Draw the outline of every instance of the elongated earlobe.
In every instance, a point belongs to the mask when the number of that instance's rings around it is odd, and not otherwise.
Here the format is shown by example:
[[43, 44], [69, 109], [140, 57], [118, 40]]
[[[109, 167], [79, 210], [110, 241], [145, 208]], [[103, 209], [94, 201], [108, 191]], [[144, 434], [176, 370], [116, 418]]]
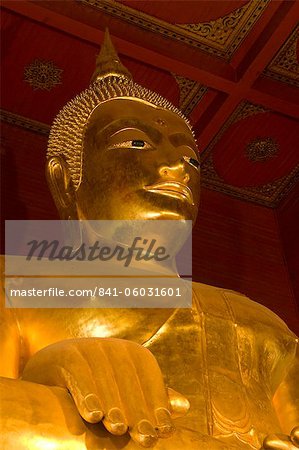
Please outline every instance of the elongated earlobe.
[[76, 220], [77, 218], [77, 211], [76, 206], [74, 189], [70, 173], [66, 163], [62, 158], [54, 156], [50, 158], [47, 163], [46, 168], [46, 175], [49, 187], [56, 206], [60, 215], [61, 219], [65, 220], [69, 219]]

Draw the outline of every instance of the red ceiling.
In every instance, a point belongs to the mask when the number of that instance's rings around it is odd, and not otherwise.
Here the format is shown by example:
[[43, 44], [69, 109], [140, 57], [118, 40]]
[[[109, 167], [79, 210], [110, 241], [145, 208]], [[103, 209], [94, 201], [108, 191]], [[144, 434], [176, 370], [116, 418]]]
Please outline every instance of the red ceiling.
[[[25, 20], [22, 16], [3, 9], [1, 16], [2, 31], [6, 38], [2, 40], [2, 108], [9, 111], [43, 122], [51, 124], [55, 116], [65, 103], [88, 86], [92, 74], [94, 70], [96, 57], [99, 51], [99, 45], [92, 45], [75, 38], [58, 30], [54, 30], [31, 20]], [[172, 102], [177, 103], [179, 96], [179, 88], [171, 74], [156, 67], [146, 65], [121, 54], [122, 61], [134, 75], [134, 79], [141, 84], [167, 96]], [[39, 90], [33, 90], [31, 86], [24, 81], [24, 68], [36, 58], [48, 61], [53, 61], [56, 66], [63, 70], [61, 84], [56, 85], [53, 91]]]
[[[139, 83], [157, 91], [178, 105], [180, 99], [194, 125], [203, 162], [203, 182], [201, 212], [194, 234], [194, 278], [213, 285], [220, 285], [241, 291], [279, 313], [297, 331], [298, 253], [298, 170], [299, 157], [298, 144], [299, 94], [296, 85], [296, 57], [291, 46], [284, 48], [292, 37], [299, 18], [299, 4], [295, 1], [272, 0], [264, 3], [260, 11], [254, 10], [254, 1], [159, 1], [151, 2], [102, 0], [99, 7], [91, 7], [91, 1], [11, 1], [3, 1], [2, 19], [2, 108], [5, 112], [2, 130], [2, 155], [4, 162], [4, 201], [2, 205], [3, 218], [51, 219], [57, 216], [44, 179], [44, 164], [47, 128], [64, 103], [88, 85], [105, 26], [109, 25], [112, 38], [124, 63]], [[62, 72], [61, 83], [48, 90], [34, 89], [24, 79], [24, 69], [36, 59], [53, 62]], [[202, 30], [195, 33], [179, 28], [174, 24], [192, 24], [209, 22], [210, 30], [215, 20], [224, 27], [231, 20], [232, 37], [221, 47], [218, 40], [221, 27], [205, 38]], [[275, 155], [263, 161], [251, 161], [246, 154], [248, 146], [257, 140], [268, 139], [278, 147]], [[252, 11], [241, 30], [237, 19], [221, 19], [241, 7]], [[271, 68], [284, 71], [281, 80], [274, 76]], [[184, 87], [177, 84], [174, 75], [187, 79]], [[215, 39], [220, 50], [216, 55]]]
[[248, 3], [248, 0], [222, 1], [216, 0], [212, 2], [204, 0], [199, 1], [181, 1], [171, 0], [167, 2], [167, 8], [164, 0], [146, 1], [137, 0], [133, 1], [128, 0], [118, 2], [130, 7], [166, 21], [170, 23], [177, 24], [205, 22], [209, 22], [218, 18], [226, 15], [245, 4]]
[[[222, 136], [213, 149], [213, 156], [215, 169], [224, 182], [233, 186], [254, 186], [263, 185], [286, 175], [298, 164], [299, 160], [298, 148], [299, 136], [299, 123], [294, 119], [271, 112], [263, 112], [246, 118], [232, 124]], [[247, 156], [246, 149], [256, 138], [270, 137], [278, 147], [277, 154], [267, 160], [259, 162], [251, 161]]]

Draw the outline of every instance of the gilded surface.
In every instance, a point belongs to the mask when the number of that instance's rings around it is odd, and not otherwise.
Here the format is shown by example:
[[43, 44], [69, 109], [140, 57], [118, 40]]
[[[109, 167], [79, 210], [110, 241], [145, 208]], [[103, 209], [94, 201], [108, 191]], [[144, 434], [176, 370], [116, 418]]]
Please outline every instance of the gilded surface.
[[225, 16], [209, 22], [194, 24], [179, 24], [178, 27], [186, 29], [197, 36], [204, 43], [209, 45], [213, 51], [212, 53], [222, 56], [229, 60], [244, 38], [250, 30], [253, 25], [263, 12], [268, 3], [267, 1], [257, 2], [253, 0], [240, 8], [237, 9]]
[[58, 68], [52, 61], [47, 61], [35, 59], [34, 61], [25, 67], [24, 72], [24, 80], [31, 85], [34, 90], [40, 89], [49, 91], [56, 85], [61, 83], [61, 74], [63, 70]]
[[[193, 307], [189, 309], [2, 309], [0, 333], [1, 351], [1, 449], [38, 450], [42, 449], [73, 450], [133, 450], [154, 446], [158, 450], [204, 450], [295, 449], [299, 447], [298, 434], [299, 413], [298, 404], [298, 360], [296, 356], [298, 340], [282, 321], [268, 309], [235, 292], [193, 283]], [[76, 150], [83, 153], [81, 181], [75, 185], [76, 180], [66, 157], [69, 150], [59, 146], [58, 140], [61, 129], [51, 129], [47, 168], [49, 185], [61, 218], [82, 219], [190, 219], [195, 223], [199, 199], [199, 166], [194, 138], [188, 123], [172, 109], [134, 97], [126, 97], [120, 89], [119, 96], [99, 101], [82, 127], [82, 146]], [[95, 83], [103, 87], [106, 76], [102, 73]], [[141, 148], [134, 145], [137, 139], [144, 144]], [[90, 237], [98, 231], [91, 226]], [[70, 102], [64, 112], [74, 105]]]
[[299, 180], [299, 165], [296, 165], [292, 171], [287, 175], [265, 184], [257, 186], [247, 186], [243, 188], [226, 184], [222, 178], [217, 173], [215, 169], [212, 154], [209, 154], [202, 164], [202, 185], [207, 187], [233, 196], [237, 198], [244, 199], [252, 202], [270, 207], [275, 208], [279, 203]]
[[297, 54], [298, 42], [299, 31], [299, 27], [297, 26], [289, 38], [269, 65], [264, 72], [264, 74], [272, 78], [298, 87], [299, 85], [299, 67]]
[[248, 159], [254, 162], [264, 161], [276, 156], [279, 150], [278, 144], [276, 140], [270, 137], [258, 137], [248, 142], [246, 149], [246, 155]]
[[88, 5], [143, 29], [147, 30], [184, 43], [192, 47], [198, 48], [208, 53], [214, 54], [227, 60], [230, 60], [235, 51], [250, 31], [253, 26], [261, 16], [268, 4], [270, 0], [251, 0], [247, 4], [224, 17], [211, 22], [194, 24], [178, 24], [174, 25], [157, 18], [136, 10], [119, 2], [111, 0], [80, 0], [81, 3]]
[[239, 105], [214, 138], [206, 149], [202, 154], [201, 175], [202, 173], [202, 184], [207, 187], [222, 192], [227, 193], [236, 197], [275, 208], [284, 197], [292, 188], [299, 179], [299, 165], [295, 166], [288, 175], [279, 178], [263, 185], [255, 186], [238, 187], [227, 184], [224, 181], [218, 174], [215, 169], [213, 159], [213, 149], [216, 144], [221, 138], [225, 132], [233, 123], [251, 116], [257, 114], [263, 113], [268, 111], [264, 107], [244, 101]]
[[[15, 311], [23, 342], [20, 348], [23, 364], [41, 349], [50, 344], [63, 342], [67, 339], [111, 337], [125, 339], [141, 344], [154, 354], [161, 368], [166, 385], [173, 387], [187, 397], [191, 405], [190, 411], [185, 417], [173, 420], [177, 430], [172, 437], [159, 441], [155, 448], [164, 450], [185, 449], [259, 449], [266, 434], [281, 433], [281, 426], [271, 400], [282, 380], [285, 370], [292, 366], [297, 345], [295, 337], [291, 334], [283, 322], [267, 309], [236, 293], [198, 284], [194, 284], [194, 305], [192, 310], [163, 311], [159, 310], [101, 310], [100, 315], [98, 310], [47, 310]], [[2, 389], [12, 389], [4, 394], [8, 417], [5, 412], [3, 417], [6, 426], [11, 427], [16, 423], [23, 428], [24, 435], [11, 429], [4, 442], [7, 449], [22, 448], [36, 449], [42, 439], [46, 443], [60, 441], [58, 448], [93, 448], [108, 449], [119, 448], [134, 449], [140, 448], [126, 436], [110, 438], [102, 427], [94, 425], [87, 427], [80, 419], [63, 389], [47, 387], [27, 381], [18, 381], [2, 379]], [[32, 366], [35, 362], [34, 358], [22, 378], [47, 383], [43, 374], [34, 374]], [[13, 339], [13, 333], [20, 334], [11, 326], [9, 337], [12, 341], [6, 350], [10, 352], [20, 339]], [[91, 341], [92, 360], [98, 353], [96, 343]], [[31, 436], [30, 446], [26, 447], [24, 441], [28, 436], [28, 428]], [[96, 364], [90, 360], [91, 370], [96, 374]], [[82, 361], [78, 367], [81, 379], [83, 375]], [[44, 359], [43, 364], [47, 368], [52, 362]], [[85, 361], [88, 355], [88, 349], [84, 349]], [[122, 376], [130, 376], [127, 368]], [[277, 409], [284, 407], [277, 400]], [[16, 402], [12, 411], [10, 402]], [[265, 448], [287, 448], [275, 446]], [[149, 396], [150, 388], [144, 393]], [[25, 407], [29, 413], [24, 414]]]
[[180, 91], [179, 107], [183, 112], [186, 116], [189, 116], [200, 101], [207, 92], [208, 88], [204, 86], [193, 80], [174, 74], [173, 75], [179, 87]]

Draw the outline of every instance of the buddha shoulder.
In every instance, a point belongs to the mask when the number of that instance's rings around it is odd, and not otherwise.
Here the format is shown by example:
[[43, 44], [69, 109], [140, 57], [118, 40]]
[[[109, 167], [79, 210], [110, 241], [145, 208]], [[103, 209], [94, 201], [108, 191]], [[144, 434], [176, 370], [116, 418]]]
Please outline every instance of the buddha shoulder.
[[250, 299], [245, 295], [235, 291], [211, 286], [200, 283], [193, 283], [193, 294], [196, 306], [199, 311], [216, 318], [232, 321], [237, 325], [242, 326], [248, 330], [253, 329], [257, 332], [261, 330], [271, 333], [286, 334], [293, 338], [296, 337], [289, 329], [282, 319], [268, 308]]

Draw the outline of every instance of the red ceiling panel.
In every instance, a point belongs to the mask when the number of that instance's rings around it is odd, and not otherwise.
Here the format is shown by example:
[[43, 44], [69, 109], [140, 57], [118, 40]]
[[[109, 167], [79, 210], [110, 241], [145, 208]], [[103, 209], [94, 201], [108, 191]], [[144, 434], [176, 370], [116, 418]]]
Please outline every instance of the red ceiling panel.
[[186, 23], [196, 23], [210, 21], [226, 15], [246, 4], [249, 3], [249, 0], [243, 0], [225, 1], [214, 0], [213, 2], [204, 0], [197, 1], [181, 0], [170, 0], [166, 2], [163, 0], [148, 1], [130, 0], [119, 0], [118, 3], [126, 5], [130, 7], [171, 23], [183, 24]]
[[[2, 55], [3, 66], [2, 75], [2, 108], [36, 120], [50, 124], [62, 106], [69, 100], [88, 86], [95, 67], [96, 56], [99, 52], [99, 48], [63, 33], [52, 29], [13, 13], [3, 10], [1, 16], [3, 32], [6, 38], [2, 40]], [[146, 65], [120, 54], [122, 61], [131, 72], [135, 81], [160, 93], [174, 103], [178, 104], [179, 91], [177, 83], [171, 74], [156, 67]], [[61, 84], [57, 84], [51, 91], [32, 88], [30, 84], [24, 81], [24, 68], [36, 59], [48, 61], [52, 61], [58, 69], [62, 69]]]
[[19, 127], [4, 123], [2, 123], [1, 130], [1, 189], [2, 193], [1, 212], [2, 219], [11, 219], [15, 220], [28, 219], [37, 220], [50, 219], [58, 219], [56, 209], [47, 186], [45, 175], [45, 159], [47, 144], [47, 136], [42, 136]]
[[[288, 174], [299, 162], [299, 153], [298, 149], [299, 137], [299, 121], [273, 113], [268, 112], [264, 112], [240, 120], [230, 126], [222, 136], [213, 149], [213, 154], [214, 166], [219, 176], [228, 184], [241, 187], [248, 186], [256, 186], [268, 183]], [[259, 141], [262, 144], [264, 139], [269, 139], [269, 146], [278, 148], [275, 153], [264, 160], [258, 161], [251, 161], [247, 153], [256, 146], [258, 150]]]
[[279, 236], [284, 253], [284, 260], [288, 267], [290, 283], [293, 290], [294, 297], [298, 299], [299, 285], [299, 244], [298, 233], [299, 211], [299, 183], [297, 183], [292, 190], [279, 207], [276, 212], [277, 221], [279, 229]]

